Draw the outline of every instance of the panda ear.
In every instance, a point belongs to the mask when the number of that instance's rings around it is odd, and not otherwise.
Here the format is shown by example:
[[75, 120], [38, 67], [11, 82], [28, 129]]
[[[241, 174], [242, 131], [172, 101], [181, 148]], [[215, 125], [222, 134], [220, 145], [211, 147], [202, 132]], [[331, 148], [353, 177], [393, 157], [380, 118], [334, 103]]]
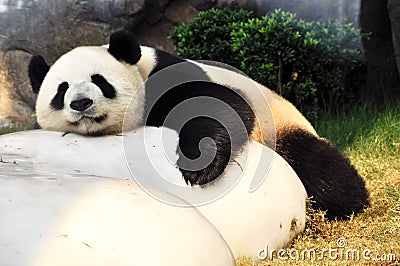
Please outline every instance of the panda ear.
[[110, 37], [108, 52], [112, 55], [119, 61], [124, 61], [132, 65], [137, 63], [140, 59], [141, 55], [141, 50], [139, 45], [134, 36], [131, 32], [125, 30], [121, 30], [113, 33]]
[[29, 64], [28, 71], [31, 84], [33, 91], [37, 94], [44, 79], [50, 68], [46, 63], [43, 57], [39, 55], [32, 57]]

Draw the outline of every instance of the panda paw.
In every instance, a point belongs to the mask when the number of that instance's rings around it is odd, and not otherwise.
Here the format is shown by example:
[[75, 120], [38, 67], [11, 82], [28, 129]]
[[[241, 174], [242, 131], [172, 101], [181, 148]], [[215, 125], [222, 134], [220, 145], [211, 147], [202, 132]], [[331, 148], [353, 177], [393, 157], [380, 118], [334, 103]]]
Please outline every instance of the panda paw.
[[[186, 183], [192, 185], [205, 185], [213, 181], [219, 177], [224, 171], [226, 167], [227, 163], [220, 164], [213, 162], [215, 163], [212, 163], [206, 167], [200, 170], [195, 171], [191, 171], [180, 168], [179, 169], [183, 176]], [[179, 165], [179, 159], [178, 161], [178, 167]]]
[[[195, 163], [190, 163], [180, 154], [177, 164], [180, 172], [181, 172], [187, 184], [193, 185], [205, 185], [213, 181], [219, 177], [224, 171], [229, 162], [230, 156], [223, 155], [219, 154], [215, 156], [211, 163], [204, 167], [201, 167]], [[197, 170], [190, 170], [195, 169]]]

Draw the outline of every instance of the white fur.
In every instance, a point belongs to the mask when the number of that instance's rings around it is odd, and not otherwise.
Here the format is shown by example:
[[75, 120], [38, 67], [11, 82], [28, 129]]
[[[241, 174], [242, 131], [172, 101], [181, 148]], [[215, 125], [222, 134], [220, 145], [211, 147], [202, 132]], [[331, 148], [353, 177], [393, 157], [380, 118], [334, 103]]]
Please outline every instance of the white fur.
[[154, 48], [149, 47], [145, 46], [141, 46], [141, 51], [142, 55], [141, 58], [138, 63], [138, 67], [143, 79], [146, 80], [149, 76], [151, 72], [155, 67], [157, 63], [157, 60]]
[[[131, 118], [125, 126], [126, 130], [133, 130], [142, 124], [142, 118], [144, 110], [144, 90], [140, 89], [143, 80], [137, 66], [119, 62], [108, 52], [106, 47], [78, 47], [65, 54], [56, 61], [47, 74], [41, 86], [37, 101], [36, 108], [38, 122], [42, 128], [49, 130], [61, 130], [75, 132], [82, 134], [88, 134], [101, 131], [105, 134], [114, 134], [122, 131], [122, 125], [125, 113]], [[70, 125], [77, 121], [82, 117], [70, 108], [70, 102], [82, 96], [86, 96], [94, 100], [94, 105], [89, 109], [87, 114], [93, 117], [100, 116], [106, 114], [108, 118], [100, 124], [89, 120], [82, 120], [78, 127]], [[103, 96], [99, 88], [91, 82], [91, 74], [101, 74], [117, 90], [117, 95], [115, 99], [108, 99]], [[64, 98], [64, 108], [59, 111], [50, 108], [50, 103], [57, 93], [58, 85], [64, 81], [68, 82], [70, 86]], [[129, 109], [127, 108], [130, 102], [133, 99]]]

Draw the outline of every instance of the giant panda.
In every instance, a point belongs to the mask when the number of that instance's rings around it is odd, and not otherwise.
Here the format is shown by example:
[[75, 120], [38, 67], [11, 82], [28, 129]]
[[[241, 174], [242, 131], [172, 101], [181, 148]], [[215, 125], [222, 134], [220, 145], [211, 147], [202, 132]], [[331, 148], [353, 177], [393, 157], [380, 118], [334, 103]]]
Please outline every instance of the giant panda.
[[[348, 160], [326, 140], [318, 136], [313, 127], [293, 105], [267, 88], [234, 71], [225, 68], [184, 59], [154, 48], [139, 45], [132, 33], [123, 30], [112, 33], [108, 45], [78, 47], [63, 55], [50, 67], [40, 55], [34, 56], [29, 63], [29, 75], [34, 93], [38, 93], [36, 106], [37, 120], [42, 129], [70, 132], [86, 135], [101, 135], [118, 134], [125, 130], [133, 130], [141, 126], [166, 126], [179, 131], [178, 157], [177, 166], [188, 184], [205, 186], [211, 185], [218, 180], [228, 164], [242, 148], [249, 139], [271, 146], [292, 166], [304, 185], [314, 207], [326, 211], [329, 219], [345, 219], [353, 213], [357, 213], [369, 204], [369, 196], [363, 180]], [[174, 113], [175, 117], [170, 120], [170, 113]], [[201, 99], [197, 103], [191, 101], [197, 98]]]

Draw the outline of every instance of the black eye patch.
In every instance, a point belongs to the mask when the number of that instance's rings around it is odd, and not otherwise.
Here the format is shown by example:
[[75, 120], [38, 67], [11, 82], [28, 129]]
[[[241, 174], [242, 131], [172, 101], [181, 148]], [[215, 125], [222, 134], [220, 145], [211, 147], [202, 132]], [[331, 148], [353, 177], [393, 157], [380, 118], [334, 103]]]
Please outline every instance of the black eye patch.
[[64, 107], [64, 97], [66, 92], [69, 87], [69, 84], [66, 82], [62, 82], [58, 87], [57, 93], [50, 103], [51, 108], [55, 109], [56, 110], [62, 110]]
[[112, 99], [116, 97], [116, 91], [114, 87], [101, 75], [100, 74], [96, 74], [91, 76], [91, 79], [94, 84], [99, 87], [103, 94], [106, 98]]

